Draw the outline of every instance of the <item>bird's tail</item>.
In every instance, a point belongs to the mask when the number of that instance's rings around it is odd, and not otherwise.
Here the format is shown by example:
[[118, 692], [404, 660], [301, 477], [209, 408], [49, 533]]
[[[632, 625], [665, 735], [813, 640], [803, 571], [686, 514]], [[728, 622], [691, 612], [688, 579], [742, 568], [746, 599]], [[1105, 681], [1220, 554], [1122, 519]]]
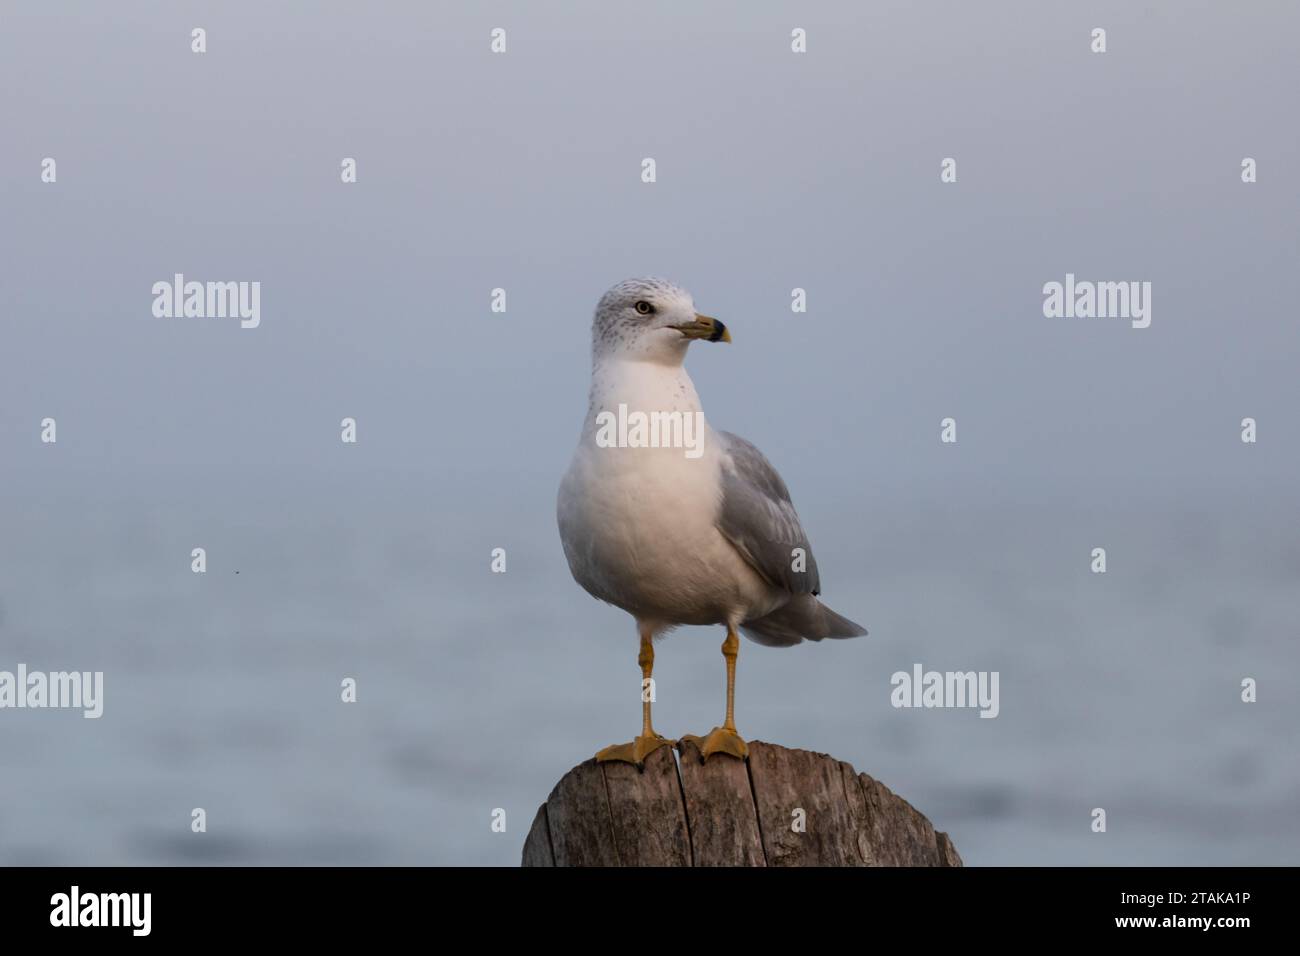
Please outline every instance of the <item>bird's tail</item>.
[[810, 594], [799, 594], [784, 606], [763, 617], [744, 622], [740, 628], [747, 636], [759, 643], [771, 646], [789, 646], [805, 640], [819, 641], [827, 638], [838, 639], [867, 635], [866, 629], [835, 612]]
[[824, 637], [836, 639], [848, 638], [868, 635], [868, 630], [850, 619], [844, 617], [818, 601], [824, 624]]

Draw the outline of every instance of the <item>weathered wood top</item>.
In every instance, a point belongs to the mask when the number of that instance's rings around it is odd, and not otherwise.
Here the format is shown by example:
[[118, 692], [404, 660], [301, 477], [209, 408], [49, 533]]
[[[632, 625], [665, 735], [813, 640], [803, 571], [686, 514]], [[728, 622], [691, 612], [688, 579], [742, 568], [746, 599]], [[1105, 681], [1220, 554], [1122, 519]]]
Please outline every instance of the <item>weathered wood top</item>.
[[877, 781], [826, 755], [753, 741], [747, 763], [720, 754], [703, 763], [693, 744], [679, 757], [667, 746], [653, 752], [642, 771], [627, 763], [585, 761], [562, 777], [536, 815], [523, 848], [522, 866], [962, 866], [954, 844], [911, 805]]

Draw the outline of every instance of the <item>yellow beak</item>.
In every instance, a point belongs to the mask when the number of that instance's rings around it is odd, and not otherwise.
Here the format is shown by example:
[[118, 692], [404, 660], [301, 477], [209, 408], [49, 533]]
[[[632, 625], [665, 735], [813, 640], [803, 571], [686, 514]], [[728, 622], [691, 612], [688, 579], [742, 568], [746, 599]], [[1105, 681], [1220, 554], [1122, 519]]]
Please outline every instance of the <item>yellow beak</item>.
[[732, 339], [728, 329], [723, 323], [716, 319], [708, 316], [697, 314], [693, 322], [680, 325], [671, 326], [683, 334], [687, 339], [704, 339], [714, 343], [720, 341], [730, 343]]

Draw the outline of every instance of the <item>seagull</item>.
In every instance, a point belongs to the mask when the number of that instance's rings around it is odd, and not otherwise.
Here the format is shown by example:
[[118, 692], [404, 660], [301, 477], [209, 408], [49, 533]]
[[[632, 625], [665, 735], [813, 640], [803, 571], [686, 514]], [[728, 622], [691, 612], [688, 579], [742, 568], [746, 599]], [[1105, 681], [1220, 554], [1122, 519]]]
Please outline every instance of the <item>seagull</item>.
[[687, 736], [705, 760], [717, 752], [745, 760], [749, 751], [734, 722], [735, 671], [740, 631], [759, 644], [777, 646], [865, 635], [866, 630], [821, 604], [818, 568], [784, 480], [759, 450], [742, 437], [707, 426], [696, 389], [682, 362], [692, 341], [731, 342], [730, 332], [722, 322], [696, 312], [691, 294], [662, 278], [640, 278], [621, 281], [599, 299], [592, 325], [592, 372], [588, 410], [577, 447], [557, 494], [557, 517], [563, 549], [573, 577], [588, 593], [633, 615], [639, 637], [638, 663], [642, 672], [642, 733], [631, 742], [609, 746], [596, 753], [596, 761], [626, 761], [639, 766], [659, 747], [678, 744], [654, 732], [651, 717], [654, 641], [679, 625], [725, 625], [726, 716], [705, 738]]

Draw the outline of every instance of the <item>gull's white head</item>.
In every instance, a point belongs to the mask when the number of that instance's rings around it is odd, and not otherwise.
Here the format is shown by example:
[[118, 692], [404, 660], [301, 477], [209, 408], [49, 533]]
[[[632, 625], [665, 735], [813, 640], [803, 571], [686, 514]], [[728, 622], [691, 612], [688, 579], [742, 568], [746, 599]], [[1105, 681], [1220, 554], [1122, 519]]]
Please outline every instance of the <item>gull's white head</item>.
[[667, 280], [656, 278], [640, 278], [621, 281], [604, 294], [597, 305], [592, 325], [592, 348], [595, 359], [613, 357], [680, 365], [691, 341], [698, 339], [731, 342], [731, 337], [725, 326], [717, 320], [697, 313], [690, 294]]

